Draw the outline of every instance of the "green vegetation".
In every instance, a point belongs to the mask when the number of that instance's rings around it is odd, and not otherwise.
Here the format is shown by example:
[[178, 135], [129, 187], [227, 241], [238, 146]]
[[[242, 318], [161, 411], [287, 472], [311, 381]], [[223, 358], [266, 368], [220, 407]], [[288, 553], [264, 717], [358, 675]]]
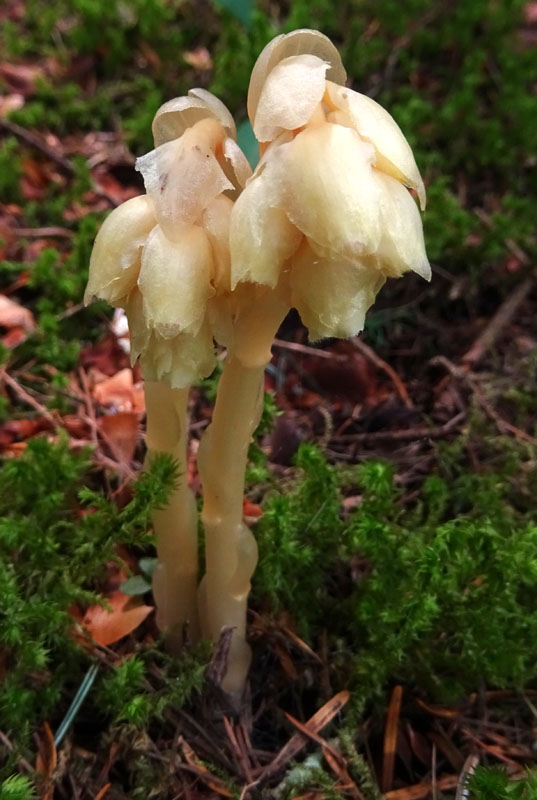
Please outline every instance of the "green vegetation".
[[[0, 228], [0, 291], [31, 310], [37, 326], [19, 346], [0, 348], [1, 366], [24, 373], [24, 387], [50, 409], [73, 414], [81, 401], [68, 390], [83, 347], [103, 340], [111, 313], [101, 305], [80, 309], [93, 238], [128, 170], [128, 190], [138, 185], [130, 163], [111, 161], [112, 192], [102, 183], [102, 164], [84, 137], [101, 130], [136, 156], [151, 147], [151, 120], [159, 104], [195, 85], [209, 87], [229, 105], [247, 138], [245, 98], [251, 68], [260, 50], [274, 35], [303, 26], [319, 27], [339, 45], [353, 88], [373, 96], [389, 109], [409, 138], [428, 187], [428, 207], [424, 219], [427, 248], [438, 275], [416, 300], [412, 278], [407, 296], [397, 283], [383, 291], [383, 307], [371, 313], [367, 327], [381, 354], [401, 331], [416, 349], [412, 379], [423, 378], [426, 361], [439, 353], [458, 361], [475, 318], [487, 318], [535, 261], [535, 170], [537, 98], [531, 87], [536, 52], [525, 32], [523, 0], [471, 0], [450, 6], [418, 0], [402, 4], [393, 0], [293, 0], [282, 4], [224, 1], [213, 5], [175, 0], [26, 0], [24, 16], [1, 15], [0, 40], [3, 61], [36, 67], [35, 78], [22, 78], [22, 89], [0, 70], [0, 94], [22, 93], [25, 103], [7, 119], [28, 130], [59, 137], [68, 165], [57, 163], [8, 130], [0, 145], [0, 196], [9, 225]], [[267, 394], [262, 426], [251, 448], [248, 481], [251, 501], [262, 504], [265, 514], [255, 525], [261, 556], [254, 583], [253, 607], [265, 621], [285, 619], [312, 648], [327, 648], [332, 690], [350, 689], [353, 698], [335, 733], [352, 775], [370, 800], [379, 796], [356, 744], [356, 731], [367, 712], [380, 728], [388, 688], [396, 682], [434, 702], [455, 703], [482, 686], [520, 690], [535, 681], [537, 657], [537, 520], [534, 446], [499, 438], [489, 422], [474, 410], [463, 434], [451, 444], [438, 446], [427, 478], [408, 499], [396, 466], [376, 458], [357, 467], [335, 466], [312, 444], [303, 445], [284, 479], [273, 477], [262, 440], [279, 412]], [[140, 478], [133, 497], [121, 506], [107, 496], [90, 452], [36, 437], [18, 459], [7, 459], [0, 468], [0, 567], [3, 588], [0, 627], [0, 729], [15, 746], [0, 767], [0, 800], [29, 800], [39, 795], [31, 779], [17, 774], [20, 756], [36, 761], [31, 736], [45, 720], [56, 731], [95, 657], [73, 637], [72, 608], [105, 602], [108, 565], [121, 563], [120, 545], [148, 562], [124, 589], [133, 595], [146, 593], [154, 549], [147, 521], [175, 479], [173, 463], [162, 459]], [[160, 742], [167, 757], [175, 731], [173, 714], [196, 698], [210, 654], [204, 644], [177, 661], [149, 636], [112, 661], [104, 657], [90, 694], [96, 749], [104, 762], [110, 742], [120, 742], [120, 796], [166, 798], [172, 778], [143, 748], [144, 737]], [[516, 426], [528, 428], [537, 408], [535, 354], [520, 358], [502, 381], [491, 378], [486, 387]], [[478, 768], [469, 781], [470, 800], [532, 800], [537, 794], [536, 773], [514, 782], [499, 768]], [[292, 798], [315, 787], [328, 799], [341, 796], [317, 749], [287, 769], [280, 797]], [[36, 416], [8, 391], [0, 396], [0, 422]], [[329, 697], [316, 685], [305, 688], [305, 707], [317, 708]], [[205, 47], [213, 65], [194, 66], [189, 53]], [[208, 765], [238, 797], [241, 791], [221, 766]], [[35, 239], [27, 229], [52, 228], [61, 232]], [[214, 377], [201, 387], [208, 398], [214, 391]], [[277, 748], [281, 721], [269, 745]], [[357, 500], [348, 512], [343, 500]]]

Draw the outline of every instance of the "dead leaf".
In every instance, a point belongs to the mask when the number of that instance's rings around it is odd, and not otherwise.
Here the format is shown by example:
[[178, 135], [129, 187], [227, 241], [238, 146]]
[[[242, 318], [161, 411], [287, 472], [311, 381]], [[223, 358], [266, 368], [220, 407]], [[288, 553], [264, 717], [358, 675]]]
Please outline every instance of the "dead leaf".
[[246, 498], [243, 501], [243, 515], [248, 518], [255, 520], [259, 519], [263, 514], [263, 509], [259, 505], [249, 502]]
[[209, 51], [204, 46], [199, 46], [193, 50], [185, 53], [183, 55], [185, 62], [197, 69], [204, 71], [207, 70], [211, 70], [213, 66], [213, 62]]
[[9, 62], [0, 62], [0, 75], [10, 87], [19, 92], [26, 97], [32, 95], [35, 91], [35, 86], [37, 78], [42, 78], [45, 74], [45, 70], [41, 65], [21, 64], [16, 65]]
[[98, 421], [99, 428], [115, 459], [122, 464], [130, 464], [134, 456], [139, 432], [139, 425], [140, 423], [138, 414], [134, 412], [121, 412], [100, 417]]
[[14, 328], [21, 328], [28, 332], [33, 331], [36, 326], [35, 320], [31, 311], [0, 293], [0, 325], [9, 329]]
[[530, 25], [537, 24], [537, 2], [528, 2], [524, 8], [524, 18], [526, 23]]
[[92, 392], [94, 399], [100, 404], [121, 412], [134, 411], [141, 414], [145, 412], [145, 406], [144, 395], [142, 386], [134, 384], [132, 369], [126, 368], [121, 370], [111, 377], [106, 378], [95, 385]]
[[113, 644], [134, 631], [148, 616], [153, 611], [153, 607], [133, 602], [133, 598], [117, 590], [106, 599], [112, 610], [99, 605], [90, 606], [85, 613], [80, 623], [90, 634], [95, 642], [103, 647]]
[[4, 96], [0, 96], [0, 118], [5, 118], [12, 112], [18, 110], [24, 106], [25, 102], [24, 96], [20, 93], [12, 93]]

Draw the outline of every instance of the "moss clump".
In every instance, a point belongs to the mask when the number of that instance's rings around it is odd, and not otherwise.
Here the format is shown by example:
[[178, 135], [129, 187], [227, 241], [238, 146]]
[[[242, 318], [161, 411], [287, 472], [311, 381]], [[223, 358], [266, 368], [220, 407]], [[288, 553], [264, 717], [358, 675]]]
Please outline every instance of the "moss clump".
[[274, 614], [284, 609], [294, 617], [303, 635], [311, 637], [324, 626], [329, 631], [332, 645], [331, 661], [340, 686], [353, 686], [357, 704], [371, 701], [391, 679], [428, 689], [436, 698], [454, 700], [483, 682], [496, 687], [521, 687], [534, 677], [537, 657], [537, 515], [533, 507], [520, 509], [521, 501], [512, 488], [510, 475], [460, 475], [448, 482], [438, 475], [427, 480], [418, 506], [406, 512], [401, 506], [391, 466], [377, 462], [368, 463], [356, 470], [354, 492], [360, 494], [359, 507], [344, 520], [341, 515], [341, 491], [337, 472], [313, 446], [302, 446], [297, 459], [303, 477], [289, 492], [269, 498], [258, 526], [260, 562], [253, 588], [259, 603], [267, 600]]

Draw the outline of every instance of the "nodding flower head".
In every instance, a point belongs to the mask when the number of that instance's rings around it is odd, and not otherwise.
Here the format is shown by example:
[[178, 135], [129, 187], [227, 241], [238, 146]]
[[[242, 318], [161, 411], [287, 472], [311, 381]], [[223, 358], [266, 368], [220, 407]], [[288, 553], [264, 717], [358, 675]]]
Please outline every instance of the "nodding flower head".
[[353, 335], [362, 330], [365, 314], [387, 277], [398, 277], [410, 269], [428, 280], [431, 273], [424, 246], [421, 218], [410, 189], [416, 193], [423, 209], [426, 192], [409, 144], [393, 118], [374, 100], [345, 87], [345, 73], [336, 49], [326, 37], [315, 31], [297, 31], [273, 40], [261, 54], [253, 70], [248, 101], [249, 115], [263, 154], [255, 173], [238, 199], [231, 214], [231, 278], [233, 287], [246, 280], [274, 287], [283, 280], [288, 284], [291, 304], [297, 308], [310, 332], [310, 338]]
[[252, 173], [237, 143], [234, 122], [226, 107], [206, 90], [194, 89], [186, 96], [169, 101], [158, 110], [153, 123], [155, 149], [137, 160], [136, 167], [144, 178], [146, 194], [127, 201], [110, 214], [99, 231], [92, 253], [85, 302], [99, 298], [126, 309], [131, 333], [131, 353], [134, 361], [139, 355], [144, 375], [148, 380], [166, 380], [175, 388], [181, 388], [210, 373], [214, 365], [213, 337], [207, 318], [207, 306], [211, 298], [230, 290], [229, 225], [233, 202]]

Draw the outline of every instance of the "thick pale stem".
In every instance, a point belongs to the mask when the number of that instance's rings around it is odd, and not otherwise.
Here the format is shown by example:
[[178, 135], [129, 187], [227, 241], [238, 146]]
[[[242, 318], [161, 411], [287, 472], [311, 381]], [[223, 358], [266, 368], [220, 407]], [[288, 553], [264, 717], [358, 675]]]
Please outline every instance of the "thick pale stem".
[[264, 300], [263, 308], [258, 306], [253, 314], [250, 306], [235, 326], [235, 345], [227, 360], [220, 380], [211, 424], [205, 433], [199, 450], [198, 465], [204, 492], [203, 520], [206, 536], [206, 573], [200, 588], [200, 610], [204, 635], [216, 640], [225, 625], [233, 628], [227, 671], [221, 687], [238, 701], [242, 692], [250, 661], [250, 649], [246, 642], [246, 613], [250, 582], [258, 557], [256, 540], [243, 521], [243, 504], [245, 473], [249, 445], [260, 418], [263, 406], [264, 371], [270, 357], [270, 345], [287, 308], [271, 291]]
[[187, 630], [189, 639], [195, 642], [200, 636], [197, 606], [198, 557], [196, 501], [187, 481], [187, 415], [188, 389], [173, 389], [165, 382], [146, 382], [145, 391], [147, 418], [147, 461], [160, 452], [170, 453], [179, 464], [179, 481], [169, 498], [167, 506], [154, 514], [153, 523], [156, 536], [158, 561], [153, 577], [153, 591], [157, 609], [156, 618], [158, 627], [167, 633], [170, 648], [177, 651], [183, 643], [184, 631]]

